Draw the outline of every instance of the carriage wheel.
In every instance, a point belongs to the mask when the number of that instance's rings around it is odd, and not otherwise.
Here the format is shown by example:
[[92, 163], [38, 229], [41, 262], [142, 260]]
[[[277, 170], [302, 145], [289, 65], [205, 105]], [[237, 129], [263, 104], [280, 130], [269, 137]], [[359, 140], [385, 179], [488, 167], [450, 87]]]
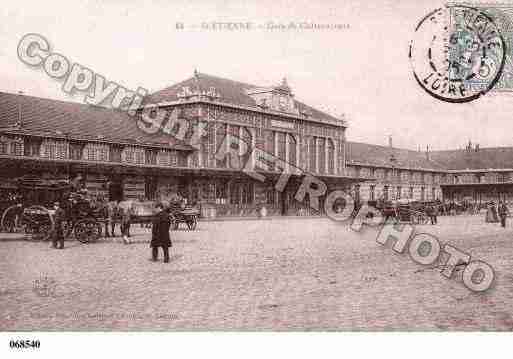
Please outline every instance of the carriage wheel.
[[197, 225], [197, 220], [196, 216], [192, 216], [190, 220], [187, 221], [187, 225], [190, 231], [191, 230], [195, 230], [195, 229]]
[[22, 220], [21, 222], [22, 216], [22, 212], [20, 205], [12, 205], [6, 209], [2, 214], [0, 225], [0, 228], [10, 233], [15, 233], [23, 231]]
[[79, 221], [75, 224], [74, 233], [75, 237], [79, 242], [84, 243], [89, 243], [97, 241], [101, 236], [102, 232], [101, 225], [94, 219], [84, 219]]

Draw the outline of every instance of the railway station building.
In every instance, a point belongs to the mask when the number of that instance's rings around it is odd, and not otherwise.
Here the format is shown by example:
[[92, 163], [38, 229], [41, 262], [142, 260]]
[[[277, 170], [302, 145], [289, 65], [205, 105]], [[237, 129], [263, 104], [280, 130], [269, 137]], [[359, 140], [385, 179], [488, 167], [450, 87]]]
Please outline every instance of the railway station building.
[[[0, 189], [9, 190], [16, 187], [12, 180], [26, 175], [50, 180], [82, 178], [88, 191], [109, 200], [161, 200], [177, 194], [187, 198], [189, 203], [201, 205], [203, 216], [255, 216], [264, 205], [269, 215], [314, 215], [323, 213], [323, 195], [319, 211], [310, 207], [308, 194], [301, 202], [294, 198], [307, 176], [312, 176], [326, 184], [326, 193], [339, 189], [349, 192], [356, 201], [409, 199], [427, 201], [472, 199], [477, 202], [502, 199], [513, 201], [513, 148], [481, 148], [470, 145], [465, 150], [443, 151], [415, 151], [385, 146], [346, 141], [347, 122], [298, 101], [285, 79], [273, 86], [262, 87], [196, 72], [188, 79], [145, 97], [144, 106], [132, 117], [126, 111], [0, 92]], [[277, 191], [276, 186], [284, 172], [288, 175], [283, 191]], [[156, 130], [149, 130], [149, 118], [161, 124]], [[234, 143], [238, 159], [223, 155], [234, 153]]]

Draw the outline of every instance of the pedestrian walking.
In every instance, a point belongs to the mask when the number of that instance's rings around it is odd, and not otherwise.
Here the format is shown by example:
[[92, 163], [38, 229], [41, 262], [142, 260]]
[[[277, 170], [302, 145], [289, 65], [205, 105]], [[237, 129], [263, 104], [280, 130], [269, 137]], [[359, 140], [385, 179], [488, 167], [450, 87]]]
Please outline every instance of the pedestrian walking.
[[122, 209], [121, 220], [121, 229], [124, 243], [129, 245], [130, 241], [130, 239], [129, 241], [130, 235], [131, 219], [133, 211], [131, 206], [129, 206]]
[[498, 212], [500, 219], [501, 226], [504, 228], [506, 227], [506, 219], [509, 211], [505, 203], [501, 201], [500, 200], [498, 208]]
[[52, 248], [64, 249], [64, 244], [63, 223], [65, 218], [65, 214], [64, 210], [60, 207], [60, 203], [55, 201], [54, 206], [54, 232], [52, 238]]
[[161, 247], [163, 251], [164, 257], [164, 263], [169, 263], [169, 248], [172, 244], [169, 231], [171, 222], [169, 217], [169, 213], [165, 210], [162, 203], [159, 203], [156, 205], [157, 213], [153, 220], [152, 225], [152, 238], [150, 244], [151, 249], [152, 247], [152, 261], [157, 261], [158, 257], [158, 248]]

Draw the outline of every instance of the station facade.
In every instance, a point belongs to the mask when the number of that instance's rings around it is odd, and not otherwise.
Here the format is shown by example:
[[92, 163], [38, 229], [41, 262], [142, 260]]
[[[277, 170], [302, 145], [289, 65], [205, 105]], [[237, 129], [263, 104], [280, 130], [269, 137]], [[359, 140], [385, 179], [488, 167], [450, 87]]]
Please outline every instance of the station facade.
[[[426, 201], [472, 199], [477, 202], [504, 199], [513, 202], [513, 149], [481, 149], [474, 147], [453, 151], [414, 151], [385, 146], [346, 141], [347, 122], [297, 101], [285, 79], [277, 86], [261, 87], [195, 72], [191, 78], [148, 96], [145, 100], [145, 107], [132, 116], [123, 111], [73, 103], [5, 93], [0, 93], [0, 189], [7, 190], [14, 188], [13, 179], [27, 175], [45, 179], [83, 180], [88, 191], [109, 200], [164, 200], [178, 194], [192, 204], [201, 205], [204, 216], [256, 216], [263, 206], [269, 215], [314, 215], [323, 213], [323, 194], [319, 210], [312, 209], [308, 194], [299, 202], [295, 197], [306, 176], [313, 176], [326, 184], [326, 193], [339, 189], [350, 193], [356, 201], [368, 201], [406, 199]], [[277, 191], [276, 186], [283, 173], [288, 174], [284, 191]], [[236, 162], [230, 157], [235, 151], [238, 157]], [[245, 166], [250, 172], [241, 171]]]

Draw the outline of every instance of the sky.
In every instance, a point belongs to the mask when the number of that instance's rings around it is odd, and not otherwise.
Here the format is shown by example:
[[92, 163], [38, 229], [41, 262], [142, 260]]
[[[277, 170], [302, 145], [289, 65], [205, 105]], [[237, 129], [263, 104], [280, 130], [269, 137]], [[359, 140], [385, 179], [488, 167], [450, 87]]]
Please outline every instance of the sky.
[[[192, 76], [195, 69], [201, 72], [261, 86], [277, 85], [285, 76], [298, 100], [337, 116], [343, 115], [348, 121], [347, 139], [354, 141], [386, 145], [390, 134], [394, 146], [413, 149], [429, 147], [433, 150], [463, 148], [469, 140], [484, 147], [513, 145], [513, 96], [505, 94], [488, 95], [470, 103], [456, 104], [443, 102], [427, 95], [414, 80], [408, 57], [408, 47], [416, 25], [421, 18], [442, 4], [438, 1], [371, 1], [281, 0], [237, 1], [223, 0], [195, 1], [135, 0], [47, 1], [3, 0], [0, 13], [0, 91], [13, 92], [23, 91], [26, 95], [77, 101], [83, 101], [79, 96], [71, 98], [61, 91], [61, 83], [49, 77], [42, 71], [23, 64], [17, 57], [17, 44], [26, 33], [38, 33], [48, 39], [52, 50], [130, 89], [141, 86], [151, 91], [159, 90]], [[322, 24], [343, 24], [339, 30], [270, 30], [268, 24], [307, 22]], [[252, 30], [202, 30], [191, 26], [213, 22], [251, 22]], [[184, 23], [184, 29], [176, 29], [176, 22]]]

